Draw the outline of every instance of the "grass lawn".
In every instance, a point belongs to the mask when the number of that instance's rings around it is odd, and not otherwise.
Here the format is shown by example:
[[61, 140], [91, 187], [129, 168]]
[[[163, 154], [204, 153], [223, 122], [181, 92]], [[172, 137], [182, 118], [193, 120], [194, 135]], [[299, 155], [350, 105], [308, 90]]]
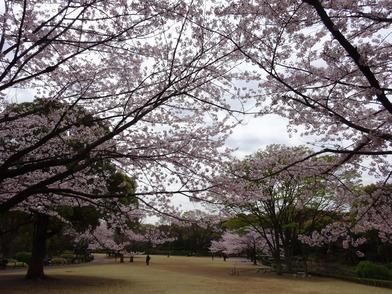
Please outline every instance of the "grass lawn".
[[[48, 279], [41, 281], [28, 281], [23, 279], [25, 272], [12, 270], [0, 271], [0, 293], [4, 294], [41, 293], [49, 294], [53, 293], [92, 294], [120, 294], [125, 293], [129, 294], [168, 293], [172, 294], [213, 293], [221, 294], [236, 293], [240, 294], [253, 293], [266, 293], [270, 294], [283, 293], [334, 294], [392, 294], [392, 289], [387, 289], [346, 282], [332, 279], [313, 277], [309, 279], [295, 278], [290, 275], [277, 276], [273, 273], [256, 273], [257, 267], [248, 262], [241, 262], [241, 259], [229, 259], [225, 262], [220, 258], [194, 257], [158, 256], [152, 255], [150, 265], [146, 267], [144, 255], [135, 258], [133, 263], [121, 263], [110, 260], [106, 263], [102, 263], [102, 258], [98, 257], [92, 264], [57, 267], [46, 267], [44, 272], [48, 275]], [[231, 275], [233, 269], [240, 271], [238, 276]]]

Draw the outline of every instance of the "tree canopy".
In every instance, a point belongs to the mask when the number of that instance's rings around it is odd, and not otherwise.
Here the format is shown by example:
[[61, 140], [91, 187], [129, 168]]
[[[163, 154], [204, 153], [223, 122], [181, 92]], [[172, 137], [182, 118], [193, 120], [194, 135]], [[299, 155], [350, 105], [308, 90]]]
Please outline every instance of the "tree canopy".
[[[222, 146], [231, 126], [222, 110], [229, 107], [224, 94], [230, 87], [229, 80], [233, 75], [229, 54], [232, 49], [224, 50], [217, 45], [227, 42], [224, 38], [205, 32], [202, 38], [195, 38], [202, 16], [197, 5], [185, 2], [176, 3], [157, 1], [128, 3], [124, 1], [115, 3], [108, 1], [32, 1], [26, 2], [4, 1], [3, 30], [0, 43], [2, 72], [0, 76], [1, 106], [3, 110], [0, 119], [2, 145], [0, 166], [1, 170], [0, 181], [3, 192], [0, 202], [0, 213], [32, 201], [38, 193], [50, 192], [55, 188], [72, 197], [93, 200], [109, 197], [105, 192], [90, 194], [86, 190], [60, 186], [70, 177], [82, 181], [92, 164], [107, 159], [131, 177], [137, 179], [138, 187], [132, 196], [139, 197], [139, 208], [143, 207], [147, 214], [162, 211], [176, 216], [177, 211], [168, 205], [168, 198], [175, 193], [191, 198], [193, 194], [208, 187], [207, 177], [211, 175], [222, 158], [217, 149]], [[40, 108], [7, 108], [14, 90], [19, 101], [22, 88], [42, 98]], [[43, 119], [39, 113], [57, 103], [64, 105]], [[14, 185], [16, 180], [34, 174], [34, 179], [21, 185]], [[83, 187], [101, 187], [98, 178], [96, 182], [84, 183]], [[78, 148], [67, 148], [65, 142], [71, 138]], [[45, 130], [39, 133], [27, 131], [32, 125]], [[13, 137], [18, 137], [19, 142], [16, 147]]]
[[[323, 218], [331, 214], [342, 215], [335, 221], [341, 221], [344, 213], [350, 209], [350, 203], [343, 200], [352, 198], [356, 188], [358, 178], [355, 171], [336, 170], [334, 174], [320, 175], [318, 171], [326, 168], [333, 163], [333, 159], [329, 157], [312, 158], [300, 161], [313, 151], [302, 147], [288, 147], [276, 145], [270, 145], [265, 150], [261, 150], [255, 154], [242, 160], [235, 161], [227, 167], [227, 173], [217, 180], [216, 190], [214, 196], [216, 203], [221, 203], [223, 211], [227, 213], [229, 218], [235, 217], [242, 220], [263, 238], [276, 262], [278, 272], [282, 271], [281, 262], [281, 256], [284, 255], [286, 264], [290, 267], [294, 251], [299, 249], [298, 241], [299, 235], [310, 235], [314, 230], [322, 228], [326, 225]], [[344, 238], [348, 233], [340, 230], [340, 237]], [[298, 161], [302, 162], [288, 167], [293, 163]], [[303, 254], [299, 250], [298, 254]]]
[[[259, 83], [257, 101], [264, 113], [270, 111], [288, 118], [290, 130], [297, 131], [299, 126], [304, 126], [303, 135], [317, 135], [320, 152], [340, 154], [336, 161], [336, 165], [350, 162], [359, 164], [361, 159], [370, 158], [379, 167], [371, 166], [370, 171], [388, 181], [391, 171], [388, 158], [391, 154], [391, 129], [390, 124], [392, 109], [390, 84], [391, 80], [391, 5], [390, 1], [329, 1], [311, 0], [282, 2], [273, 0], [260, 2], [254, 1], [246, 2], [239, 0], [226, 4], [217, 4], [216, 12], [222, 24], [217, 26], [215, 30], [229, 39], [237, 48], [256, 73], [248, 72], [249, 79], [253, 79]], [[230, 22], [231, 26], [223, 25]]]
[[[313, 136], [314, 151], [292, 160], [277, 163], [280, 167], [269, 177], [294, 169], [306, 173], [299, 176], [335, 175], [342, 165], [367, 173], [379, 180], [376, 190], [355, 199], [349, 187], [340, 186], [336, 191], [337, 200], [354, 208], [354, 228], [381, 228], [386, 240], [390, 240], [392, 225], [388, 216], [391, 212], [389, 185], [392, 173], [390, 163], [392, 134], [391, 127], [391, 47], [392, 3], [387, 0], [336, 1], [304, 0], [229, 1], [171, 0], [128, 1], [90, 0], [23, 1], [3, 0], [1, 5], [0, 70], [0, 213], [18, 209], [32, 209], [40, 211], [54, 203], [76, 203], [82, 200], [96, 206], [113, 197], [98, 176], [94, 177], [89, 171], [108, 161], [124, 174], [138, 184], [131, 196], [138, 199], [138, 210], [145, 215], [157, 214], [179, 216], [179, 210], [170, 203], [171, 196], [180, 195], [192, 200], [208, 200], [208, 191], [214, 184], [229, 153], [223, 148], [233, 126], [240, 122], [243, 114], [251, 111], [256, 116], [273, 113], [289, 118], [289, 131]], [[300, 170], [311, 158], [331, 154], [333, 161], [318, 168]], [[41, 98], [35, 106], [9, 104]], [[114, 188], [118, 203], [121, 196]], [[120, 214], [115, 214], [113, 218], [121, 219]], [[269, 162], [265, 157], [261, 166]]]

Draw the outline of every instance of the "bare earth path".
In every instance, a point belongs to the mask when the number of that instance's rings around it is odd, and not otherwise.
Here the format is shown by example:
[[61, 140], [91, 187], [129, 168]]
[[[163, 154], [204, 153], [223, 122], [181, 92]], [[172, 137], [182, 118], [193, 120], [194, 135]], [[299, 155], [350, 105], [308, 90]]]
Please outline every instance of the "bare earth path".
[[[225, 262], [218, 258], [213, 259], [204, 257], [180, 257], [152, 256], [151, 264], [146, 266], [144, 256], [138, 256], [133, 263], [126, 262], [122, 264], [118, 262], [111, 261], [107, 262], [99, 257], [91, 264], [81, 266], [47, 267], [44, 272], [50, 277], [43, 281], [27, 281], [22, 278], [25, 272], [17, 271], [0, 271], [0, 293], [22, 294], [26, 293], [49, 294], [61, 293], [84, 294], [117, 294], [130, 293], [141, 294], [158, 293], [181, 294], [204, 293], [229, 294], [233, 293], [244, 294], [260, 293], [273, 294], [281, 293], [332, 294], [392, 294], [392, 289], [387, 289], [368, 286], [331, 279], [321, 278], [301, 279], [287, 275], [278, 277], [274, 274], [255, 273], [257, 267], [248, 262], [243, 262], [239, 259], [229, 259]], [[239, 271], [239, 276], [230, 275], [234, 269]]]

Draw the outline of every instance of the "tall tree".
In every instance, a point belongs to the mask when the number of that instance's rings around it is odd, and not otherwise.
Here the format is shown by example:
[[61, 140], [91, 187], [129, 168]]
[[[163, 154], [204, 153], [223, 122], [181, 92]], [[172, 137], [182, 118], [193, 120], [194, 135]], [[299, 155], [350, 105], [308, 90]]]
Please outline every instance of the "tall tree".
[[[210, 29], [228, 38], [238, 49], [249, 63], [248, 78], [259, 82], [256, 102], [261, 109], [260, 114], [276, 113], [289, 119], [289, 131], [313, 136], [317, 149], [313, 156], [321, 154], [337, 154], [335, 164], [327, 168], [332, 169], [343, 164], [354, 164], [357, 169], [366, 172], [380, 180], [379, 186], [390, 183], [392, 173], [390, 157], [392, 153], [391, 144], [392, 138], [391, 119], [392, 115], [391, 60], [392, 34], [390, 34], [392, 23], [392, 2], [387, 0], [374, 1], [370, 0], [323, 1], [319, 0], [292, 0], [283, 2], [278, 0], [250, 1], [235, 0], [225, 3], [217, 3], [214, 11], [218, 24]], [[363, 230], [379, 227], [391, 228], [391, 223], [386, 219], [380, 219], [363, 227]], [[376, 201], [380, 198], [376, 196], [365, 201]], [[359, 212], [358, 218], [365, 214]]]
[[[129, 197], [135, 192], [135, 182], [127, 176], [117, 172], [117, 167], [108, 160], [97, 156], [87, 169], [80, 173], [75, 173], [71, 176], [63, 179], [56, 186], [46, 187], [35, 193], [34, 198], [13, 207], [14, 210], [18, 210], [33, 215], [34, 227], [32, 239], [32, 253], [26, 278], [33, 279], [46, 277], [43, 270], [47, 239], [55, 235], [62, 229], [61, 225], [53, 226], [54, 218], [72, 225], [74, 219], [73, 212], [94, 210], [94, 223], [99, 217], [112, 220], [114, 214], [124, 213], [123, 219], [127, 219], [131, 213], [125, 214], [126, 211], [137, 210], [135, 198]], [[22, 148], [33, 138], [45, 137], [50, 130], [58, 113], [69, 108], [68, 104], [55, 101], [46, 101], [42, 99], [38, 99], [33, 102], [28, 102], [8, 105], [6, 112], [12, 112], [18, 114], [28, 112], [35, 113], [35, 120], [25, 121], [23, 127], [17, 132], [8, 132], [4, 134], [2, 143], [5, 150], [11, 153]], [[89, 138], [99, 136], [105, 133], [108, 129], [102, 121], [92, 122], [92, 116], [88, 116], [83, 108], [77, 106], [70, 109], [64, 117], [64, 125], [72, 124], [72, 120], [81, 117], [90, 117], [89, 121], [85, 120], [79, 121], [77, 127], [69, 128], [67, 133], [58, 138], [51, 139], [40, 152], [29, 154], [28, 162], [38, 162], [50, 154], [54, 156], [62, 154], [69, 154], [82, 149], [85, 143]], [[14, 178], [12, 190], [7, 186], [3, 187], [4, 195], [23, 189], [38, 180], [44, 180], [57, 171], [52, 168], [42, 169], [41, 173], [28, 173]], [[105, 198], [100, 198], [93, 204], [91, 200], [83, 195], [102, 195], [106, 194]], [[58, 168], [63, 170], [71, 169], [76, 162], [70, 161]], [[79, 223], [75, 228], [79, 228], [88, 225], [93, 225], [93, 222], [85, 217], [83, 223]], [[105, 152], [114, 153], [116, 149], [114, 145]], [[73, 198], [72, 195], [79, 195]]]
[[255, 266], [257, 263], [257, 254], [260, 252], [264, 254], [270, 253], [267, 243], [263, 237], [252, 227], [247, 227], [249, 228], [244, 228], [240, 231], [232, 232], [225, 232], [219, 241], [213, 240], [209, 249], [213, 253], [222, 252], [225, 254], [237, 254], [245, 252], [249, 255]]
[[[78, 1], [5, 1], [1, 13], [2, 31], [0, 42], [0, 100], [1, 113], [0, 118], [0, 214], [12, 210], [35, 211], [40, 220], [36, 235], [42, 249], [46, 224], [49, 215], [57, 214], [56, 205], [90, 205], [100, 208], [113, 208], [113, 212], [106, 215], [107, 222], [126, 222], [131, 217], [139, 218], [153, 214], [177, 215], [178, 211], [168, 203], [171, 196], [177, 194], [193, 199], [197, 192], [208, 187], [208, 177], [212, 175], [221, 160], [220, 149], [232, 125], [222, 110], [229, 108], [226, 98], [232, 96], [229, 92], [233, 65], [229, 60], [232, 48], [224, 48], [225, 38], [200, 30], [200, 24], [209, 22], [202, 12], [199, 1], [114, 1], [100, 0]], [[137, 180], [138, 186], [130, 193], [123, 190], [110, 191], [102, 179], [109, 176], [103, 167], [97, 172], [103, 162], [109, 162], [122, 172]], [[35, 94], [42, 99], [34, 108], [24, 105], [10, 107], [10, 100], [32, 99]], [[38, 269], [28, 277], [42, 277], [42, 270]], [[121, 200], [128, 197], [138, 198], [137, 208], [134, 201]]]
[[[204, 6], [196, 1], [125, 1], [116, 2], [104, 0], [74, 1], [5, 1], [1, 19], [3, 27], [0, 43], [2, 71], [0, 75], [1, 106], [3, 111], [0, 117], [1, 138], [0, 165], [0, 185], [1, 189], [0, 212], [4, 212], [22, 205], [29, 206], [37, 194], [57, 192], [75, 200], [81, 197], [93, 201], [100, 197], [105, 198], [106, 194], [91, 193], [61, 186], [66, 180], [86, 173], [91, 165], [102, 160], [112, 160], [133, 178], [138, 178], [138, 188], [134, 196], [140, 198], [139, 206], [152, 214], [164, 210], [168, 213], [178, 213], [168, 205], [168, 198], [176, 193], [190, 197], [195, 193], [208, 187], [207, 177], [213, 173], [221, 158], [218, 148], [222, 146], [231, 126], [222, 110], [229, 108], [226, 98], [234, 95], [229, 94], [233, 64], [228, 61], [232, 48], [225, 48], [226, 40], [218, 35], [200, 31], [200, 24], [209, 22], [200, 9]], [[4, 110], [14, 93], [17, 100], [22, 99], [22, 88], [35, 93], [47, 102], [58, 101], [67, 105], [51, 115], [47, 130], [38, 135], [25, 131], [32, 121], [41, 126], [39, 115], [40, 109], [17, 111]], [[80, 148], [66, 151], [62, 141], [71, 136], [80, 143]], [[12, 137], [24, 133], [24, 141], [15, 146]], [[107, 128], [102, 134], [91, 129], [99, 123]], [[20, 186], [20, 178], [29, 177], [30, 181]], [[86, 109], [85, 115], [77, 112], [77, 106]], [[89, 125], [91, 130], [88, 134], [82, 129]]]
[[218, 203], [222, 203], [230, 217], [238, 217], [256, 230], [266, 242], [275, 261], [278, 275], [282, 273], [283, 255], [290, 270], [294, 253], [298, 248], [298, 235], [306, 233], [310, 233], [319, 226], [325, 215], [331, 212], [343, 212], [349, 205], [335, 195], [336, 191], [343, 188], [348, 193], [347, 187], [356, 183], [350, 181], [352, 176], [345, 171], [331, 175], [318, 176], [318, 170], [322, 169], [331, 164], [331, 159], [327, 157], [304, 161], [290, 167], [286, 167], [311, 153], [308, 149], [297, 147], [286, 147], [278, 145], [270, 145], [265, 149], [241, 161], [233, 162], [228, 169], [227, 174], [218, 179], [216, 192], [215, 196]]
[[387, 249], [392, 242], [392, 234], [391, 230], [392, 224], [390, 217], [392, 202], [390, 185], [370, 185], [356, 192], [357, 197], [348, 197], [348, 201], [350, 209], [346, 211], [348, 212], [344, 222], [340, 221], [332, 223], [308, 236], [301, 236], [301, 240], [313, 246], [320, 246], [344, 239], [343, 248], [347, 249], [351, 246], [357, 249], [356, 254], [361, 257], [365, 254], [356, 248], [368, 241], [370, 244], [378, 241], [384, 245]]
[[182, 217], [188, 221], [182, 223], [178, 233], [181, 235], [181, 238], [186, 245], [186, 249], [190, 250], [194, 253], [199, 254], [206, 254], [208, 251], [208, 247], [213, 239], [217, 238], [217, 233], [219, 230], [217, 221], [219, 220], [213, 215], [201, 210], [196, 209], [192, 211], [187, 211], [183, 213]]

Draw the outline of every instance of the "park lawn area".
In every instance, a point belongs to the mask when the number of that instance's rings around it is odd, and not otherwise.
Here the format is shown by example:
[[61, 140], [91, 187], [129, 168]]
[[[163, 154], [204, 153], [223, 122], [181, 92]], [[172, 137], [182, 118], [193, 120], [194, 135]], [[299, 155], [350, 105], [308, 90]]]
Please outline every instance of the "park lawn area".
[[[79, 265], [44, 268], [49, 279], [38, 281], [23, 280], [25, 272], [11, 270], [0, 272], [0, 293], [22, 294], [26, 293], [49, 294], [53, 293], [92, 294], [112, 294], [133, 293], [137, 294], [160, 293], [180, 294], [203, 293], [236, 293], [240, 294], [253, 293], [266, 293], [270, 294], [283, 293], [336, 294], [369, 294], [392, 294], [392, 289], [388, 289], [369, 286], [332, 279], [315, 277], [309, 279], [295, 278], [290, 275], [277, 276], [273, 273], [256, 273], [257, 266], [237, 258], [231, 258], [224, 262], [221, 258], [197, 257], [157, 256], [153, 255], [149, 267], [145, 263], [145, 256], [137, 256], [131, 264], [127, 258], [126, 263], [120, 263], [110, 259], [103, 263], [103, 257], [97, 257], [93, 263]], [[239, 272], [238, 276], [232, 274], [233, 269]]]

